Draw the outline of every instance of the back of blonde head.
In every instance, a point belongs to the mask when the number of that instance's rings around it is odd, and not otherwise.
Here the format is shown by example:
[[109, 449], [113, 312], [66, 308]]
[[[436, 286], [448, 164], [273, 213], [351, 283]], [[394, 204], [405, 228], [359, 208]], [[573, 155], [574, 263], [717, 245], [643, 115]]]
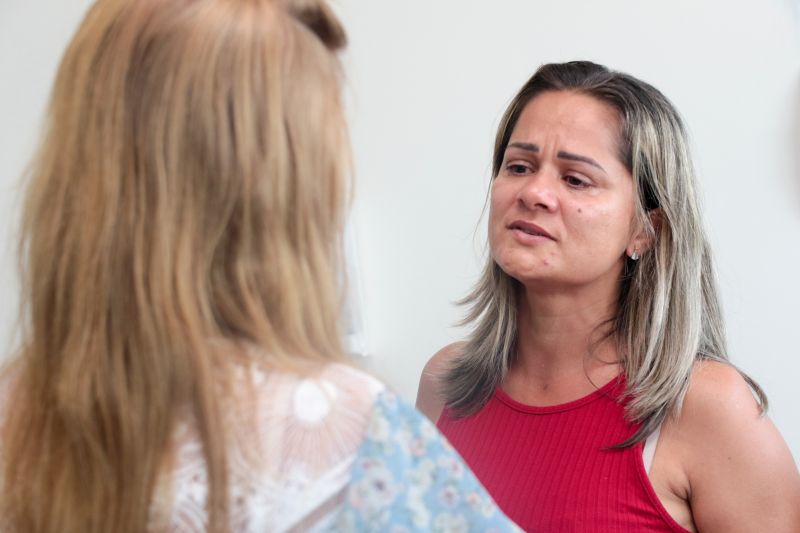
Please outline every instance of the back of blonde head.
[[226, 362], [238, 352], [230, 347], [246, 343], [261, 346], [265, 364], [298, 368], [298, 361], [328, 360], [342, 355], [338, 317], [339, 239], [346, 194], [346, 136], [340, 100], [340, 67], [334, 52], [345, 44], [344, 32], [335, 17], [321, 0], [99, 0], [90, 10], [64, 56], [54, 87], [45, 138], [31, 168], [23, 223], [24, 345], [13, 367], [12, 409], [4, 426], [3, 510], [13, 532], [136, 532], [144, 530], [155, 481], [177, 408], [190, 405], [198, 422], [209, 471], [210, 529], [223, 531], [226, 520], [226, 476], [221, 408]]

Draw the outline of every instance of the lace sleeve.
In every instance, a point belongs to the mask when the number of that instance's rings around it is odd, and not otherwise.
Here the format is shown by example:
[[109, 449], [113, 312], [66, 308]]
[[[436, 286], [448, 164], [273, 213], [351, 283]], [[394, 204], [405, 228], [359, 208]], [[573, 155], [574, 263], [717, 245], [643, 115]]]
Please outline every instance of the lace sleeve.
[[500, 532], [522, 531], [505, 517], [455, 451], [433, 425], [412, 407], [390, 392], [384, 391], [377, 398], [364, 440], [356, 456], [343, 506], [337, 520], [337, 531], [379, 531], [396, 532], [427, 531], [455, 533]]

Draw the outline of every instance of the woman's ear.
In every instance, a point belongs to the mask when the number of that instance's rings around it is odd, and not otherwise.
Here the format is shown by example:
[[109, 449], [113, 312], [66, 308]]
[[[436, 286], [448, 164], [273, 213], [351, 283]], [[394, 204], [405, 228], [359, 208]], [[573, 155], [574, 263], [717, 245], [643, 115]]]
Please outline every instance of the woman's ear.
[[655, 243], [656, 236], [658, 235], [662, 222], [662, 212], [660, 208], [654, 208], [647, 212], [653, 231], [652, 233], [648, 232], [646, 228], [638, 224], [640, 226], [634, 234], [626, 250], [626, 254], [633, 259], [637, 259], [645, 252], [651, 249]]

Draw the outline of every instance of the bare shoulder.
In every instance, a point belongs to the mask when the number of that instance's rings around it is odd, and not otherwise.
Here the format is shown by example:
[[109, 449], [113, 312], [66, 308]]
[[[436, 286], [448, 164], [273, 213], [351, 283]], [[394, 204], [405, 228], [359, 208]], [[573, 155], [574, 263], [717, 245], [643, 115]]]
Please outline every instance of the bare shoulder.
[[729, 425], [740, 426], [758, 420], [762, 415], [761, 410], [752, 392], [743, 377], [735, 367], [716, 361], [700, 361], [695, 364], [681, 413], [681, 417], [688, 423], [696, 423], [706, 427], [710, 424], [721, 430], [732, 429]]
[[[737, 447], [746, 445], [759, 446], [777, 446], [776, 438], [782, 445], [782, 440], [768, 417], [763, 413], [746, 381], [736, 368], [724, 363], [713, 361], [699, 361], [694, 365], [689, 386], [676, 424], [693, 449], [700, 450], [706, 449], [735, 452]], [[703, 457], [701, 461], [706, 462], [709, 457]]]
[[429, 360], [424, 367], [420, 379], [416, 402], [416, 407], [434, 423], [438, 420], [444, 406], [444, 401], [441, 395], [440, 387], [441, 379], [455, 358], [459, 356], [463, 350], [464, 342], [454, 342], [437, 351]]
[[461, 354], [466, 343], [462, 341], [458, 341], [447, 345], [435, 353], [426, 364], [423, 370], [423, 375], [427, 374], [438, 375], [446, 371], [451, 362]]
[[700, 531], [798, 531], [800, 527], [800, 476], [787, 445], [770, 419], [764, 415], [744, 378], [734, 367], [720, 362], [704, 361], [696, 363], [681, 411], [675, 422], [677, 434], [683, 442], [683, 463], [690, 486], [690, 503], [695, 523]]

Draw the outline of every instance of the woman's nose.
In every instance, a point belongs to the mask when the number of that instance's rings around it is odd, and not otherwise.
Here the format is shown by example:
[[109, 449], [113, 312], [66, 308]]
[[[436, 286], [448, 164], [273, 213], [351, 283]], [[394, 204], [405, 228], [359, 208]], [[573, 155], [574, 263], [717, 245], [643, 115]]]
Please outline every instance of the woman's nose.
[[550, 170], [540, 169], [532, 174], [522, 183], [517, 195], [517, 201], [525, 208], [529, 210], [542, 209], [552, 211], [556, 209], [558, 205], [558, 200], [556, 188], [558, 183], [558, 179], [554, 172]]

